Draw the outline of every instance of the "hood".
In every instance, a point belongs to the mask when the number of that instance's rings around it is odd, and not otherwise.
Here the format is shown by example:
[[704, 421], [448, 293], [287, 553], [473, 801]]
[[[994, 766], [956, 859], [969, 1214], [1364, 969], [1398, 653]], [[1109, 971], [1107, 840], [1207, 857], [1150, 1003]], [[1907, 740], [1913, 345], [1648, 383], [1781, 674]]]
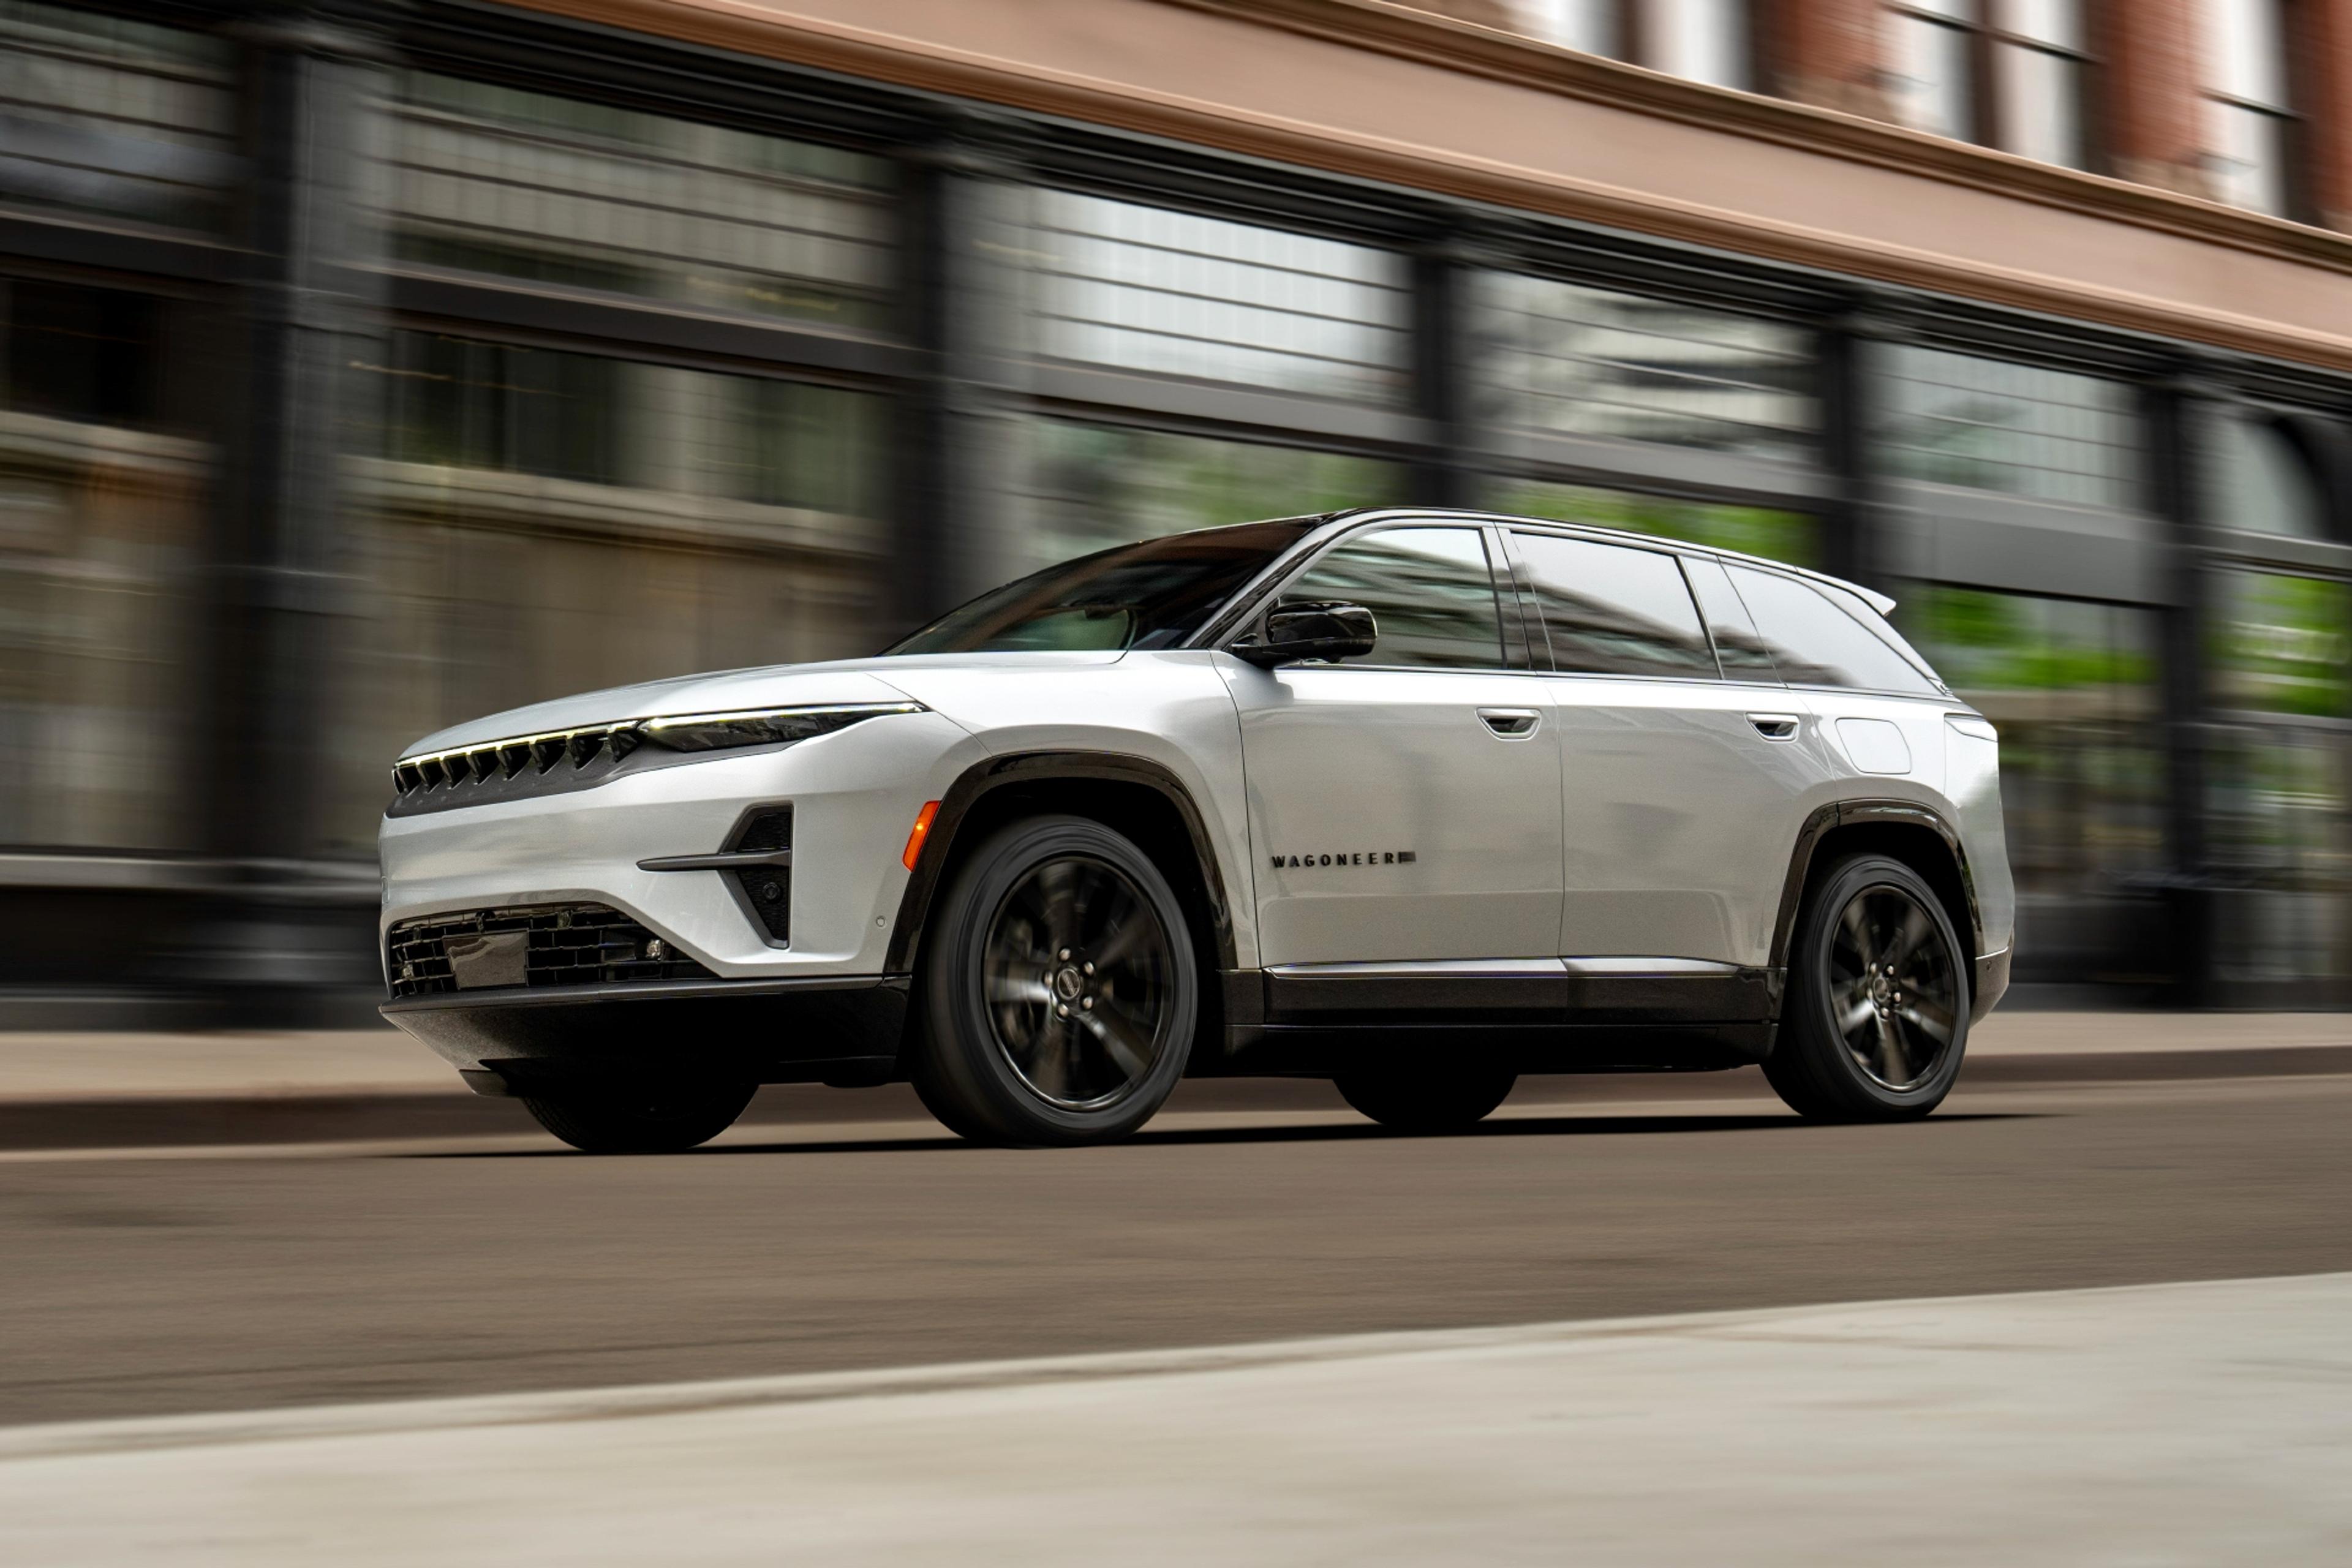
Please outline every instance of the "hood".
[[590, 692], [505, 710], [428, 734], [406, 748], [403, 755], [434, 752], [532, 734], [603, 725], [627, 720], [771, 707], [907, 700], [909, 695], [890, 681], [892, 672], [938, 668], [1058, 669], [1115, 664], [1123, 655], [1118, 650], [1100, 651], [942, 654], [761, 667], [675, 678]]

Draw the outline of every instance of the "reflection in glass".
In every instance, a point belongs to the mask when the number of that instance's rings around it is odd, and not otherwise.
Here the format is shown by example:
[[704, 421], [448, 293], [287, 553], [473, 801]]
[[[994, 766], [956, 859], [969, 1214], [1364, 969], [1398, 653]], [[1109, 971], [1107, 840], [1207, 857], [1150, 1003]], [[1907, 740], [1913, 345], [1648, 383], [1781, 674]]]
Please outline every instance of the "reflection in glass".
[[403, 76], [386, 185], [396, 256], [404, 261], [870, 330], [887, 325], [891, 265], [888, 164], [866, 154], [478, 82], [415, 72]]
[[374, 452], [347, 458], [359, 619], [339, 704], [337, 834], [355, 852], [371, 844], [389, 759], [415, 737], [456, 721], [565, 694], [694, 671], [869, 653], [881, 637], [887, 530], [881, 515], [883, 399], [869, 394], [415, 332], [395, 333], [377, 366], [385, 435]]
[[1541, 480], [1506, 480], [1493, 487], [1493, 508], [1505, 513], [1619, 529], [1808, 566], [1819, 564], [1818, 522], [1811, 515], [1759, 507], [1692, 501]]
[[1030, 564], [1045, 564], [1116, 544], [1194, 529], [1270, 517], [1301, 515], [1391, 501], [1402, 493], [1402, 476], [1395, 465], [1360, 457], [1138, 429], [1040, 419], [1028, 426], [1034, 443], [1030, 468], [1034, 523], [1019, 543]]
[[1851, 596], [1777, 574], [1734, 564], [1727, 568], [1737, 591], [1752, 617], [1780, 679], [1790, 685], [1857, 689], [1922, 696], [1936, 695], [1936, 687], [1860, 616], [1869, 613], [1857, 603], [1852, 611], [1839, 602]]
[[2216, 575], [2209, 642], [2215, 700], [2221, 707], [2279, 714], [2340, 719], [2352, 718], [2352, 584], [2283, 574], [2225, 571]]
[[2309, 540], [2331, 537], [2327, 500], [2319, 475], [2302, 444], [2282, 425], [2269, 419], [2232, 416], [2219, 420], [2214, 462], [2207, 466], [2210, 486], [2207, 503], [2213, 524], [2223, 528], [2276, 533]]
[[1906, 344], [1882, 346], [1884, 403], [1876, 435], [1886, 466], [1899, 478], [2007, 493], [2047, 500], [2126, 511], [2137, 506], [2137, 426], [2129, 387], [2100, 378]]
[[1895, 620], [1962, 699], [1991, 719], [2000, 730], [2002, 800], [2010, 858], [2021, 899], [2020, 960], [2038, 974], [2068, 981], [2147, 982], [2161, 968], [2164, 952], [2152, 930], [2151, 880], [2163, 868], [2164, 772], [2159, 729], [2159, 616], [2156, 611], [1921, 584], [1905, 587]]
[[2338, 1006], [2352, 999], [2352, 738], [2341, 731], [2267, 724], [2224, 730], [2212, 749], [2210, 840], [2220, 879], [2217, 967], [2227, 1001], [2264, 1007]]
[[2211, 128], [2211, 170], [2217, 198], [2237, 206], [2283, 216], [2287, 205], [2286, 172], [2287, 123], [2290, 107], [2282, 19], [2277, 0], [2203, 0], [2198, 8], [2204, 26], [2204, 67]]
[[226, 216], [224, 190], [235, 173], [236, 106], [235, 50], [224, 37], [22, 0], [0, 0], [0, 201], [208, 229], [220, 227]]
[[1646, 15], [1645, 63], [1667, 73], [1723, 87], [1746, 89], [1751, 86], [1752, 58], [1747, 0], [1651, 0]]
[[1525, 567], [1555, 669], [1565, 672], [1714, 679], [1718, 673], [1711, 647], [1680, 568], [1672, 554], [1540, 534], [1514, 533], [1513, 543]]
[[1526, 275], [1495, 273], [1481, 279], [1480, 357], [1504, 423], [1570, 436], [1630, 440], [1800, 460], [1811, 457], [1818, 416], [1811, 392], [1811, 354], [1803, 330], [1793, 326]]
[[1357, 537], [1329, 552], [1282, 592], [1283, 602], [1347, 602], [1373, 611], [1379, 637], [1370, 653], [1351, 665], [1500, 669], [1504, 664], [1498, 605], [1483, 536], [1476, 529], [1454, 527], [1400, 527]]
[[1338, 398], [1391, 403], [1404, 395], [1409, 309], [1404, 259], [1395, 252], [1063, 191], [1036, 192], [1033, 285], [1039, 351], [1048, 357]]
[[1900, 119], [1914, 129], [1962, 141], [1975, 139], [1974, 76], [1970, 62], [1975, 6], [1958, 0], [1898, 5], [1893, 17], [1895, 65], [1889, 89]]
[[0, 845], [151, 850], [193, 848], [196, 820], [188, 805], [197, 569], [204, 556], [212, 453], [190, 395], [187, 308], [151, 297], [70, 285], [0, 279], [0, 342], [11, 350], [0, 363]]
[[1517, 25], [1532, 35], [1568, 48], [1601, 56], [1619, 56], [1622, 50], [1619, 0], [1519, 0], [1513, 12]]

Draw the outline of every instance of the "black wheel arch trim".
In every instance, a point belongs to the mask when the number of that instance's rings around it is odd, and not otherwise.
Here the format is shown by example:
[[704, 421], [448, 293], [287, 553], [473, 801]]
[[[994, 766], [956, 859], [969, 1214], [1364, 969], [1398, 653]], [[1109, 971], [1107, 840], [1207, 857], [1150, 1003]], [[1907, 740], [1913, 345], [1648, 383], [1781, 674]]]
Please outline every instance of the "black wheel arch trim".
[[1927, 829], [1942, 841], [1953, 859], [1965, 907], [1971, 963], [1986, 952], [1986, 939], [1974, 877], [1964, 843], [1956, 828], [1936, 809], [1915, 802], [1892, 799], [1863, 799], [1832, 803], [1812, 810], [1800, 830], [1786, 875], [1770, 951], [1770, 967], [1785, 971], [1795, 923], [1819, 847], [1834, 829], [1862, 824], [1901, 826]]
[[910, 973], [920, 948], [933, 901], [965, 822], [988, 795], [1004, 787], [1091, 779], [1147, 786], [1168, 801], [1181, 820], [1200, 869], [1213, 942], [1214, 968], [1230, 971], [1239, 968], [1231, 910], [1219, 858], [1192, 793], [1171, 770], [1151, 760], [1118, 752], [1053, 751], [1014, 753], [989, 758], [964, 771], [944, 795], [902, 895], [884, 966], [892, 973]]

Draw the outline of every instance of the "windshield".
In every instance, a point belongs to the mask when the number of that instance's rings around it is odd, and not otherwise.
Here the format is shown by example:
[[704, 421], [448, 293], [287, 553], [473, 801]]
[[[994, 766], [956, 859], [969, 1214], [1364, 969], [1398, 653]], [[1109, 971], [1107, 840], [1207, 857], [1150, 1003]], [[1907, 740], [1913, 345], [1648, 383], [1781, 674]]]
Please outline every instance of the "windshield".
[[1121, 546], [1057, 564], [980, 596], [889, 648], [886, 655], [1009, 651], [1070, 651], [1173, 647], [1202, 627], [1243, 585], [1298, 541], [1322, 519], [1300, 518], [1206, 530]]

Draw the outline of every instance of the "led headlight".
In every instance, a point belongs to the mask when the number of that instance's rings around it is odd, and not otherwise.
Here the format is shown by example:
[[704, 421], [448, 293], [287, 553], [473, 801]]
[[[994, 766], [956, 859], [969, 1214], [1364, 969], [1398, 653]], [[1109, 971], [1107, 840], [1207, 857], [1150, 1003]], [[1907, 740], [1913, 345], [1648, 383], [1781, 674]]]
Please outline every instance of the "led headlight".
[[901, 702], [793, 707], [683, 715], [643, 721], [637, 728], [646, 742], [673, 750], [695, 752], [796, 742], [831, 733], [872, 718], [924, 711], [919, 702]]

